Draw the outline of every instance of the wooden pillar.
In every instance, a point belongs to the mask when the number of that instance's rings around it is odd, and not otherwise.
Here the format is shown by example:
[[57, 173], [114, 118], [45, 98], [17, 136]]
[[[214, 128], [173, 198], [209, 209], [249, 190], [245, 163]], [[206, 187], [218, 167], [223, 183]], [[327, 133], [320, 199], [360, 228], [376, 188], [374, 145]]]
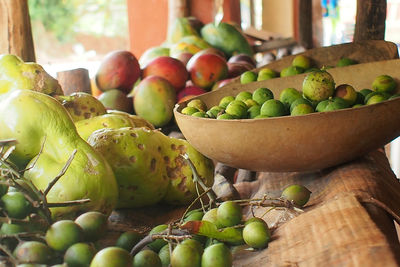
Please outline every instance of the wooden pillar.
[[168, 20], [169, 20], [168, 24], [170, 25], [174, 22], [176, 18], [189, 16], [188, 15], [188, 9], [187, 0], [169, 0], [168, 3]]
[[357, 0], [357, 8], [355, 29], [354, 36], [354, 41], [371, 40], [383, 40], [385, 35], [385, 26], [386, 14], [387, 0]]
[[32, 35], [30, 19], [27, 0], [0, 0], [0, 54], [13, 54], [18, 56], [25, 61], [30, 62], [36, 62]]
[[313, 16], [312, 11], [313, 7], [312, 4], [312, 0], [295, 0], [294, 10], [295, 14], [295, 23], [296, 27], [295, 32], [297, 32], [297, 36], [295, 37], [300, 45], [307, 49], [313, 48], [313, 27], [312, 20]]

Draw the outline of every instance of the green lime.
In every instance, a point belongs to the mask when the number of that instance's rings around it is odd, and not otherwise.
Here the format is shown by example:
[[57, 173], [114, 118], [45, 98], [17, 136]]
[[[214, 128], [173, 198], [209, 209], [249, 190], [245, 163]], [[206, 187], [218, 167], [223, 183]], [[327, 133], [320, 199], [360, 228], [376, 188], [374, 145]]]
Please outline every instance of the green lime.
[[297, 90], [294, 88], [285, 88], [285, 89], [281, 91], [279, 99], [285, 106], [289, 109], [292, 103], [296, 100], [300, 98], [302, 98], [302, 93]]
[[178, 244], [172, 252], [171, 257], [171, 266], [178, 267], [200, 267], [201, 265], [201, 253], [194, 247], [187, 244], [183, 244], [183, 242], [179, 244]]
[[105, 233], [107, 229], [107, 225], [108, 217], [104, 214], [100, 212], [96, 211], [90, 211], [85, 213], [84, 213], [79, 216], [75, 219], [75, 223], [79, 225], [82, 228], [84, 236], [84, 240], [89, 241], [96, 241], [102, 237]]
[[304, 69], [300, 67], [296, 66], [290, 66], [285, 68], [280, 72], [280, 76], [282, 77], [286, 77], [295, 75], [300, 74], [304, 72]]
[[235, 100], [245, 101], [245, 100], [253, 98], [252, 97], [252, 93], [251, 93], [247, 91], [241, 91], [243, 92], [238, 93], [235, 98]]
[[191, 221], [198, 221], [202, 220], [202, 219], [204, 215], [205, 214], [201, 211], [195, 210], [190, 212], [185, 216], [184, 221], [184, 222]]
[[267, 68], [263, 68], [258, 72], [257, 81], [259, 81], [268, 80], [274, 78], [278, 76], [278, 73], [277, 73], [271, 69]]
[[218, 115], [219, 116], [215, 119], [220, 120], [229, 120], [238, 119], [238, 118], [234, 116], [227, 113], [222, 113], [224, 114]]
[[187, 105], [187, 107], [193, 107], [201, 111], [206, 111], [207, 109], [207, 107], [205, 103], [200, 99], [194, 99], [190, 101], [189, 101]]
[[93, 246], [86, 243], [76, 243], [69, 247], [66, 251], [64, 255], [64, 262], [67, 263], [68, 267], [84, 267], [89, 266], [96, 252], [95, 248]]
[[389, 97], [390, 100], [393, 99], [400, 97], [400, 94], [395, 94]]
[[217, 221], [224, 227], [228, 227], [233, 226], [239, 224], [242, 220], [242, 211], [241, 207], [238, 203], [231, 201], [224, 201], [217, 209]]
[[202, 219], [202, 221], [206, 221], [210, 222], [214, 224], [219, 228], [220, 228], [223, 226], [218, 222], [217, 213], [218, 208], [213, 208], [205, 213]]
[[228, 247], [222, 243], [219, 243], [208, 246], [204, 251], [201, 261], [201, 267], [231, 267], [233, 262], [232, 257], [232, 255]]
[[283, 116], [287, 114], [287, 111], [285, 105], [281, 102], [279, 100], [271, 99], [272, 100], [268, 100], [261, 106], [260, 115], [265, 115], [269, 117], [274, 117]]
[[294, 116], [303, 115], [307, 114], [312, 113], [314, 112], [314, 108], [310, 105], [306, 104], [298, 104], [293, 108], [291, 114], [289, 115]]
[[[155, 240], [149, 244], [148, 245], [149, 248], [156, 252], [158, 252], [161, 248], [162, 247], [168, 243], [164, 240], [162, 239], [158, 239], [156, 240]], [[154, 227], [149, 233], [149, 235], [154, 234], [156, 234], [162, 232], [168, 228], [169, 227], [165, 224], [161, 224]]]
[[364, 104], [356, 104], [352, 106], [352, 108], [356, 108], [364, 106]]
[[361, 93], [364, 97], [364, 98], [369, 94], [375, 91], [372, 90], [367, 88], [365, 88], [359, 91], [359, 93]]
[[53, 249], [57, 251], [64, 251], [74, 244], [82, 241], [83, 237], [83, 231], [81, 227], [73, 221], [69, 220], [61, 220], [52, 224], [47, 231], [45, 237], [47, 244]]
[[292, 66], [296, 66], [302, 68], [303, 70], [308, 69], [311, 67], [311, 59], [303, 55], [296, 55], [292, 61]]
[[241, 84], [245, 84], [256, 81], [257, 79], [257, 74], [251, 71], [247, 71], [243, 72], [240, 76], [240, 80]]
[[374, 80], [372, 84], [372, 90], [378, 92], [383, 92], [391, 94], [393, 94], [396, 89], [397, 86], [396, 82], [391, 76], [387, 75], [378, 75]]
[[356, 92], [356, 100], [354, 104], [364, 104], [364, 99], [365, 99], [364, 95], [360, 92]]
[[247, 110], [247, 117], [251, 119], [253, 119], [259, 115], [260, 115], [260, 112], [261, 106], [257, 104], [258, 105], [255, 105], [251, 107]]
[[378, 94], [380, 93], [376, 94], [375, 94], [371, 96], [369, 94], [368, 100], [366, 100], [366, 105], [369, 105], [379, 103], [384, 101], [387, 100], [387, 96], [386, 98], [383, 94]]
[[136, 267], [162, 267], [162, 264], [160, 259], [157, 253], [152, 250], [146, 249], [144, 250], [142, 250], [135, 255], [133, 259], [133, 266]]
[[254, 118], [254, 119], [258, 119], [269, 118], [269, 116], [265, 115], [260, 115], [262, 114], [259, 115], [255, 117]]
[[292, 102], [292, 104], [290, 106], [290, 114], [292, 111], [297, 105], [302, 104], [306, 104], [312, 106], [313, 106], [311, 101], [308, 100], [304, 98], [299, 98]]
[[18, 219], [22, 219], [24, 218], [31, 213], [32, 209], [32, 205], [31, 204], [25, 197], [22, 192], [9, 192], [7, 193], [1, 197], [1, 205], [9, 217]]
[[247, 108], [249, 108], [255, 105], [259, 105], [255, 100], [251, 99], [248, 99], [243, 102], [246, 104]]
[[311, 193], [312, 192], [305, 187], [306, 186], [301, 185], [293, 184], [295, 185], [290, 185], [288, 186], [282, 191], [281, 198], [286, 199], [290, 201], [296, 205], [300, 207], [304, 206], [309, 200]]
[[245, 118], [247, 115], [247, 107], [248, 106], [244, 107], [242, 105], [232, 102], [226, 107], [225, 111], [227, 115], [228, 114], [229, 114], [238, 118]]
[[162, 265], [162, 267], [168, 267], [170, 263], [170, 256], [169, 245], [167, 244], [161, 248], [158, 254], [159, 257], [161, 261]]
[[226, 108], [229, 103], [235, 100], [236, 99], [232, 96], [226, 96], [222, 98], [219, 103], [219, 106], [223, 108], [224, 109]]
[[261, 105], [266, 101], [274, 98], [273, 92], [270, 89], [262, 87], [257, 89], [253, 92], [252, 99], [256, 101], [257, 103]]
[[223, 108], [219, 106], [214, 106], [210, 108], [206, 113], [208, 116], [208, 117], [212, 118], [216, 118], [221, 112], [221, 115], [224, 111], [224, 108]]
[[115, 246], [118, 247], [122, 248], [130, 252], [133, 247], [143, 238], [143, 235], [140, 233], [136, 231], [127, 231], [123, 233], [122, 233], [117, 240]]
[[245, 225], [244, 229], [243, 230], [243, 238], [246, 244], [253, 248], [262, 249], [260, 248], [265, 248], [268, 244], [271, 238], [271, 234], [269, 229], [266, 223], [264, 222], [254, 221]]
[[199, 254], [200, 256], [203, 253], [204, 249], [202, 243], [194, 239], [185, 239], [185, 240], [181, 242], [181, 244], [190, 246], [191, 247], [195, 249]]
[[356, 64], [358, 63], [354, 60], [346, 57], [344, 57], [340, 59], [339, 60], [336, 65], [338, 67], [342, 67], [351, 65]]
[[208, 118], [208, 116], [206, 112], [202, 111], [199, 111], [194, 113], [190, 116], [205, 118]]
[[197, 112], [200, 111], [196, 108], [194, 107], [186, 107], [182, 109], [181, 113], [187, 115], [192, 115], [192, 114]]
[[90, 264], [90, 267], [132, 267], [132, 258], [130, 254], [125, 250], [121, 248], [117, 247], [108, 247], [103, 249], [96, 253]]

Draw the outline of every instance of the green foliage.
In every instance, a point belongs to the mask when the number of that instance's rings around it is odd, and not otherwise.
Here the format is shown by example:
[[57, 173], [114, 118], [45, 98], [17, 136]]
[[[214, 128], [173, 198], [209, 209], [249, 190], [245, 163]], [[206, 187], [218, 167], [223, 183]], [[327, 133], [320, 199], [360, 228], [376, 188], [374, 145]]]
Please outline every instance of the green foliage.
[[29, 10], [32, 21], [40, 21], [44, 26], [47, 31], [54, 33], [58, 40], [63, 41], [70, 41], [78, 33], [82, 33], [94, 35], [119, 36], [125, 36], [127, 33], [127, 19], [126, 0], [62, 0], [58, 1], [38, 0], [28, 0]]

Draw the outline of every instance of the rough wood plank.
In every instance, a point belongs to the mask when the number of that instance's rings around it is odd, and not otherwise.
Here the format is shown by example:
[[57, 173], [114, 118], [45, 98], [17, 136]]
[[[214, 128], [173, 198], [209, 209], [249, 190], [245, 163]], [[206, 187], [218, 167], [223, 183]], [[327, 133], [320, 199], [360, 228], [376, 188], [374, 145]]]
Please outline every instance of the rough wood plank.
[[13, 54], [19, 56], [25, 61], [32, 62], [36, 62], [32, 35], [30, 19], [27, 0], [0, 0], [0, 54]]
[[354, 41], [371, 40], [383, 40], [385, 35], [385, 27], [387, 0], [357, 0], [357, 7], [356, 22], [354, 36]]

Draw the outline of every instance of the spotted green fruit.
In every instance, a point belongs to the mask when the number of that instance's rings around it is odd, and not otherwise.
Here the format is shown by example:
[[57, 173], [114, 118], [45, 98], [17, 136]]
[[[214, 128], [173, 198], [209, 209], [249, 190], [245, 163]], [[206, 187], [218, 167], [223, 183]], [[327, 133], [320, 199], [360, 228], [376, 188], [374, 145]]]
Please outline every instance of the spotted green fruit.
[[377, 77], [376, 77], [373, 82], [372, 85], [372, 90], [378, 92], [382, 92], [391, 94], [395, 91], [397, 86], [396, 82], [391, 76], [387, 75], [381, 75]]
[[268, 244], [271, 238], [271, 234], [269, 229], [266, 223], [264, 222], [257, 221], [253, 221], [246, 224], [243, 230], [243, 238], [246, 244], [253, 248], [262, 249], [260, 248], [265, 248]]
[[274, 117], [283, 116], [287, 114], [287, 110], [284, 104], [278, 100], [272, 99], [270, 100], [268, 100], [262, 104], [260, 112], [260, 115], [265, 115], [269, 117]]
[[286, 199], [292, 202], [296, 205], [300, 207], [304, 206], [308, 201], [310, 197], [311, 193], [305, 186], [301, 185], [293, 184], [295, 185], [290, 185], [284, 189], [281, 195], [282, 199]]
[[49, 264], [53, 256], [53, 251], [45, 244], [41, 242], [35, 241], [26, 241], [17, 246], [14, 252], [14, 254], [19, 262], [24, 263]]
[[327, 99], [334, 94], [335, 87], [335, 83], [333, 77], [326, 71], [315, 71], [311, 72], [304, 78], [302, 87], [303, 95], [308, 99], [312, 101], [322, 101]]

